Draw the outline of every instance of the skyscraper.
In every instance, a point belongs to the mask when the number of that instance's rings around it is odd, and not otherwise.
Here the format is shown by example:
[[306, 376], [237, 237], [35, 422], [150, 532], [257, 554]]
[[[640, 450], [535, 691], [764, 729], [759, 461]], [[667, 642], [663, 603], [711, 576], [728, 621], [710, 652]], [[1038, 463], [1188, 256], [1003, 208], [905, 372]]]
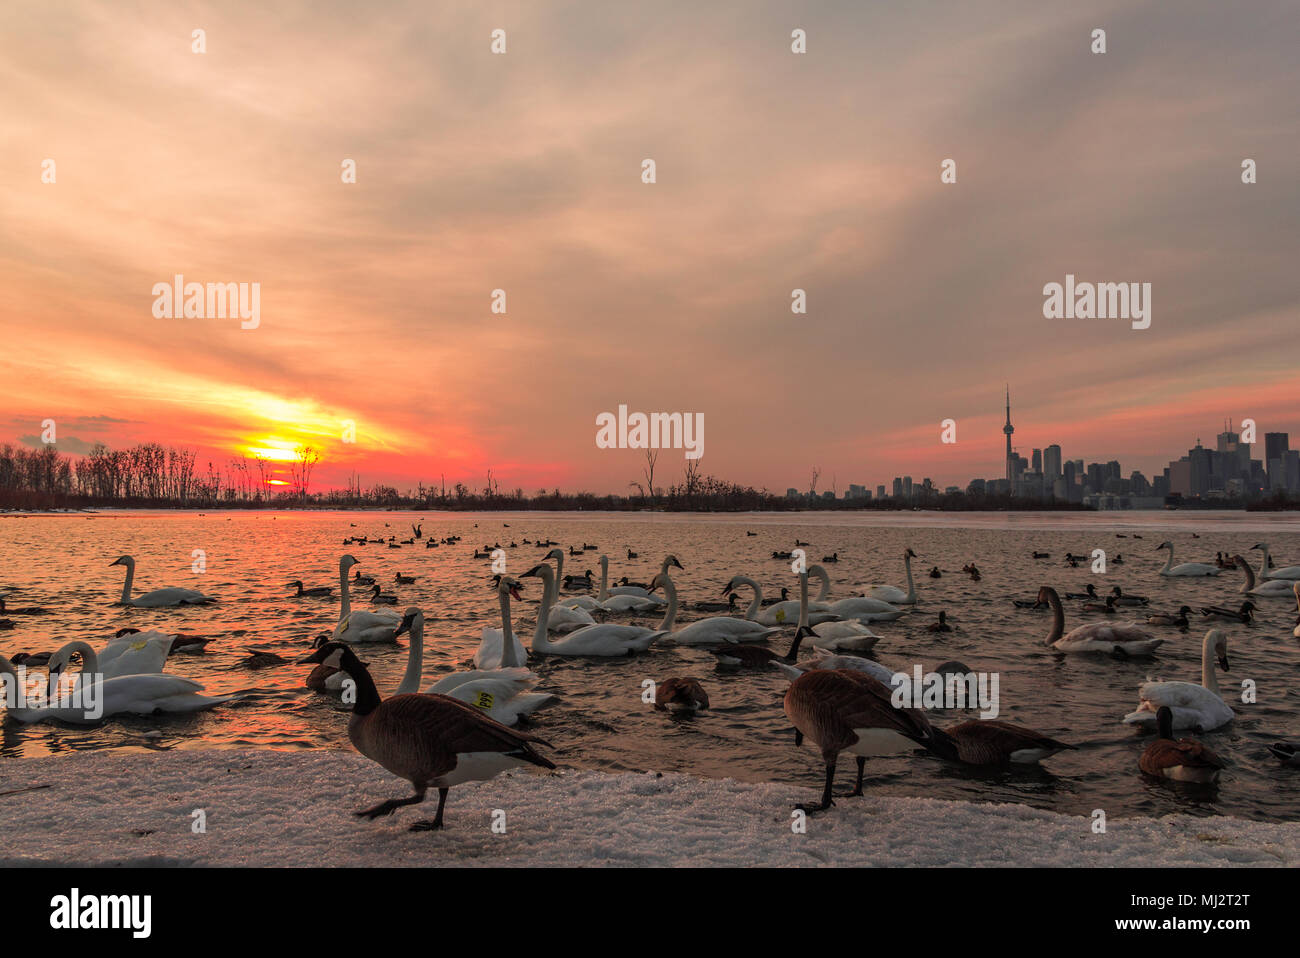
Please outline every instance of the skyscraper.
[[1062, 452], [1060, 446], [1053, 444], [1045, 448], [1043, 458], [1043, 470], [1045, 482], [1049, 485], [1062, 476]]
[[1006, 473], [1006, 477], [1008, 481], [1013, 481], [1013, 468], [1012, 435], [1014, 431], [1010, 418], [1009, 389], [1008, 383], [1006, 393], [1006, 421], [1003, 429], [1006, 439], [1006, 451], [1005, 455]]

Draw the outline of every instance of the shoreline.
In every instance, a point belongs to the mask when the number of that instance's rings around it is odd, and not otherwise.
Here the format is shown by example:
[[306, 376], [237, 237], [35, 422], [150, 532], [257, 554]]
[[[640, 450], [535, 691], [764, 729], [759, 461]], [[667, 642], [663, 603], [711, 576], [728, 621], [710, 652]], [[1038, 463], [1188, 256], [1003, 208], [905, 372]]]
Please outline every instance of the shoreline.
[[[808, 819], [807, 834], [791, 833], [791, 805], [818, 797], [815, 788], [706, 779], [678, 773], [608, 773], [567, 769], [542, 775], [519, 771], [451, 789], [442, 833], [409, 833], [408, 824], [433, 813], [435, 799], [370, 823], [351, 815], [358, 807], [409, 794], [409, 785], [358, 754], [346, 750], [280, 751], [246, 749], [173, 752], [81, 752], [53, 757], [0, 759], [0, 791], [32, 789], [0, 796], [0, 820], [13, 839], [0, 857], [0, 866], [503, 866], [657, 866], [764, 867], [817, 866], [1159, 867], [1283, 866], [1300, 864], [1300, 826], [1221, 817], [1111, 818], [1105, 834], [1093, 834], [1091, 820], [1017, 805], [887, 797], [837, 798], [836, 808]], [[505, 811], [505, 835], [491, 830], [496, 809]], [[207, 833], [193, 833], [194, 810], [202, 808]]]

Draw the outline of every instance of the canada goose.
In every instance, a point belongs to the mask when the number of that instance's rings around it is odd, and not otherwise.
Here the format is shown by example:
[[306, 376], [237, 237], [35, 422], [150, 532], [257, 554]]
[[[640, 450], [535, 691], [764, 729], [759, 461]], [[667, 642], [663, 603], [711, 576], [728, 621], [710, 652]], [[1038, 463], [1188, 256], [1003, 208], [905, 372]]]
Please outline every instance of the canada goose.
[[1123, 723], [1150, 725], [1155, 721], [1157, 712], [1162, 706], [1171, 708], [1173, 727], [1195, 729], [1202, 732], [1218, 728], [1235, 718], [1235, 714], [1220, 695], [1215, 670], [1216, 659], [1219, 668], [1226, 673], [1229, 669], [1227, 636], [1220, 630], [1212, 629], [1207, 632], [1202, 644], [1202, 679], [1200, 684], [1182, 681], [1160, 682], [1147, 681], [1139, 689], [1139, 709], [1124, 716]]
[[940, 610], [938, 614], [938, 621], [930, 624], [926, 626], [926, 630], [930, 632], [952, 632], [952, 627], [946, 622], [946, 611]]
[[1223, 606], [1202, 607], [1199, 611], [1206, 620], [1216, 620], [1233, 621], [1248, 625], [1252, 620], [1256, 606], [1247, 599], [1237, 611]]
[[993, 766], [1012, 764], [1034, 764], [1060, 751], [1077, 747], [1054, 739], [1032, 729], [1007, 722], [992, 720], [970, 720], [945, 729], [934, 729], [934, 740], [929, 746], [929, 750], [940, 757], [970, 765]]
[[[305, 681], [305, 686], [310, 689], [321, 691], [338, 691], [342, 689], [346, 674], [337, 668], [317, 663], [309, 674]], [[313, 640], [312, 648], [317, 650], [331, 640], [329, 633], [322, 633]], [[368, 668], [368, 662], [361, 663]]]
[[905, 549], [903, 556], [905, 566], [907, 587], [906, 591], [900, 588], [890, 585], [878, 585], [867, 590], [868, 597], [880, 600], [895, 605], [914, 605], [917, 601], [917, 597], [911, 569], [911, 559], [917, 555], [910, 547]]
[[401, 806], [422, 803], [429, 787], [438, 788], [439, 800], [435, 819], [414, 822], [409, 829], [415, 831], [439, 829], [443, 824], [443, 813], [449, 788], [467, 781], [487, 781], [508, 768], [532, 765], [554, 770], [554, 764], [534, 750], [533, 743], [548, 744], [535, 736], [505, 727], [474, 707], [447, 696], [416, 693], [399, 695], [382, 700], [367, 670], [345, 644], [331, 641], [300, 661], [339, 668], [354, 682], [356, 699], [348, 725], [349, 740], [360, 753], [413, 785], [416, 794], [406, 799], [392, 799], [354, 813], [371, 820], [390, 814]]
[[1061, 653], [1103, 652], [1118, 656], [1147, 655], [1152, 653], [1165, 641], [1132, 624], [1091, 623], [1077, 627], [1064, 635], [1064, 613], [1059, 596], [1054, 589], [1044, 585], [1040, 590], [1039, 599], [1049, 603], [1053, 612], [1053, 626], [1044, 643]]
[[766, 668], [778, 662], [793, 664], [797, 659], [800, 646], [805, 639], [812, 639], [816, 637], [811, 628], [804, 626], [797, 629], [796, 634], [788, 651], [784, 657], [767, 648], [730, 642], [708, 650], [718, 659], [718, 666], [723, 669], [756, 668]]
[[1094, 584], [1089, 583], [1085, 588], [1085, 591], [1081, 593], [1075, 592], [1066, 592], [1065, 599], [1100, 599]]
[[1222, 570], [1215, 565], [1203, 563], [1185, 563], [1175, 566], [1173, 562], [1174, 558], [1174, 549], [1171, 541], [1166, 541], [1157, 547], [1157, 551], [1164, 549], [1169, 549], [1169, 556], [1165, 566], [1158, 573], [1163, 576], [1179, 577], [1217, 576]]
[[386, 593], [382, 593], [379, 585], [373, 586], [370, 599], [372, 604], [395, 605], [397, 602], [397, 595]]
[[910, 708], [895, 708], [891, 700], [891, 689], [865, 673], [845, 669], [829, 670], [816, 669], [802, 674], [792, 682], [784, 697], [784, 711], [796, 730], [796, 746], [806, 737], [820, 749], [825, 768], [825, 784], [820, 804], [795, 806], [806, 813], [825, 810], [833, 805], [832, 791], [836, 762], [841, 751], [854, 755], [857, 761], [857, 781], [851, 796], [863, 795], [863, 778], [867, 756], [894, 754], [920, 746], [927, 747], [934, 741], [934, 730], [922, 711]]
[[243, 651], [248, 653], [247, 657], [240, 660], [238, 664], [244, 667], [258, 669], [284, 664], [289, 660], [273, 652], [255, 648], [247, 648]]
[[1120, 586], [1117, 585], [1112, 588], [1112, 592], [1116, 606], [1144, 606], [1149, 604], [1149, 597], [1123, 593]]
[[1245, 581], [1238, 593], [1268, 598], [1289, 598], [1293, 593], [1293, 587], [1295, 583], [1288, 579], [1269, 579], [1257, 584], [1255, 574], [1244, 557], [1235, 554], [1234, 560], [1245, 576]]
[[1098, 600], [1084, 602], [1081, 606], [1081, 610], [1087, 612], [1097, 612], [1107, 614], [1114, 614], [1118, 611], [1116, 607], [1116, 599], [1115, 595], [1105, 596], [1104, 601]]
[[1287, 766], [1300, 768], [1300, 745], [1284, 742], [1280, 742], [1268, 746], [1270, 752]]
[[710, 705], [707, 694], [698, 680], [688, 677], [671, 677], [656, 685], [654, 707], [658, 711], [691, 712], [708, 709]]
[[5, 597], [0, 597], [0, 613], [11, 615], [33, 615], [48, 614], [49, 610], [42, 607], [29, 607], [7, 608]]
[[212, 603], [216, 600], [194, 590], [173, 587], [154, 590], [132, 599], [131, 594], [135, 571], [135, 559], [129, 555], [123, 555], [112, 562], [109, 566], [124, 565], [127, 571], [119, 604], [145, 608], [153, 608]]
[[1173, 726], [1171, 709], [1162, 706], [1156, 715], [1159, 737], [1146, 748], [1139, 760], [1139, 770], [1149, 775], [1183, 782], [1210, 783], [1216, 781], [1225, 764], [1213, 751], [1199, 742], [1192, 739], [1173, 740]]
[[287, 587], [296, 589], [295, 597], [329, 597], [332, 591], [332, 587], [326, 586], [314, 587], [309, 589], [305, 588], [301, 580], [296, 580], [287, 584]]
[[1188, 605], [1182, 605], [1177, 613], [1165, 612], [1156, 612], [1147, 615], [1145, 620], [1148, 625], [1163, 625], [1174, 626], [1186, 631], [1189, 627], [1188, 613], [1193, 611]]

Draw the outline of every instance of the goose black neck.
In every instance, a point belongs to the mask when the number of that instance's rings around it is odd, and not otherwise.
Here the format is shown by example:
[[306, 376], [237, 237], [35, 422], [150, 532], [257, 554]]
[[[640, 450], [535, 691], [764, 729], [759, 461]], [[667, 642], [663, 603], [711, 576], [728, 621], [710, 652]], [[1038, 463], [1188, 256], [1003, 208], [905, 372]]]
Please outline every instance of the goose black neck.
[[369, 672], [350, 650], [342, 657], [341, 668], [355, 682], [356, 698], [353, 709], [354, 714], [362, 716], [369, 714], [382, 702], [381, 697]]
[[793, 663], [796, 661], [801, 643], [804, 637], [802, 629], [798, 629], [787, 654], [782, 660], [784, 663]]

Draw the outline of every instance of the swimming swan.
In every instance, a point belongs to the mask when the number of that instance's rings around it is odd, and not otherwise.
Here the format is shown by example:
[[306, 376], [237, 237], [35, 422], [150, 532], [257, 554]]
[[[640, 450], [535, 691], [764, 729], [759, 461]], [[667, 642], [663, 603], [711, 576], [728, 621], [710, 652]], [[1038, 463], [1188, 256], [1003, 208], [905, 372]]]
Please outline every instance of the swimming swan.
[[1207, 731], [1225, 724], [1234, 718], [1235, 714], [1220, 695], [1215, 670], [1215, 658], [1222, 671], [1229, 671], [1227, 636], [1220, 629], [1210, 629], [1203, 640], [1201, 684], [1177, 681], [1144, 683], [1139, 690], [1140, 705], [1137, 710], [1125, 716], [1123, 722], [1127, 724], [1155, 725], [1158, 711], [1164, 705], [1173, 711], [1173, 728]]
[[131, 598], [135, 569], [135, 559], [129, 555], [124, 555], [111, 562], [109, 566], [126, 565], [127, 572], [119, 604], [143, 608], [155, 608], [205, 604], [217, 601], [195, 590], [173, 587], [159, 589], [148, 592], [135, 599]]

